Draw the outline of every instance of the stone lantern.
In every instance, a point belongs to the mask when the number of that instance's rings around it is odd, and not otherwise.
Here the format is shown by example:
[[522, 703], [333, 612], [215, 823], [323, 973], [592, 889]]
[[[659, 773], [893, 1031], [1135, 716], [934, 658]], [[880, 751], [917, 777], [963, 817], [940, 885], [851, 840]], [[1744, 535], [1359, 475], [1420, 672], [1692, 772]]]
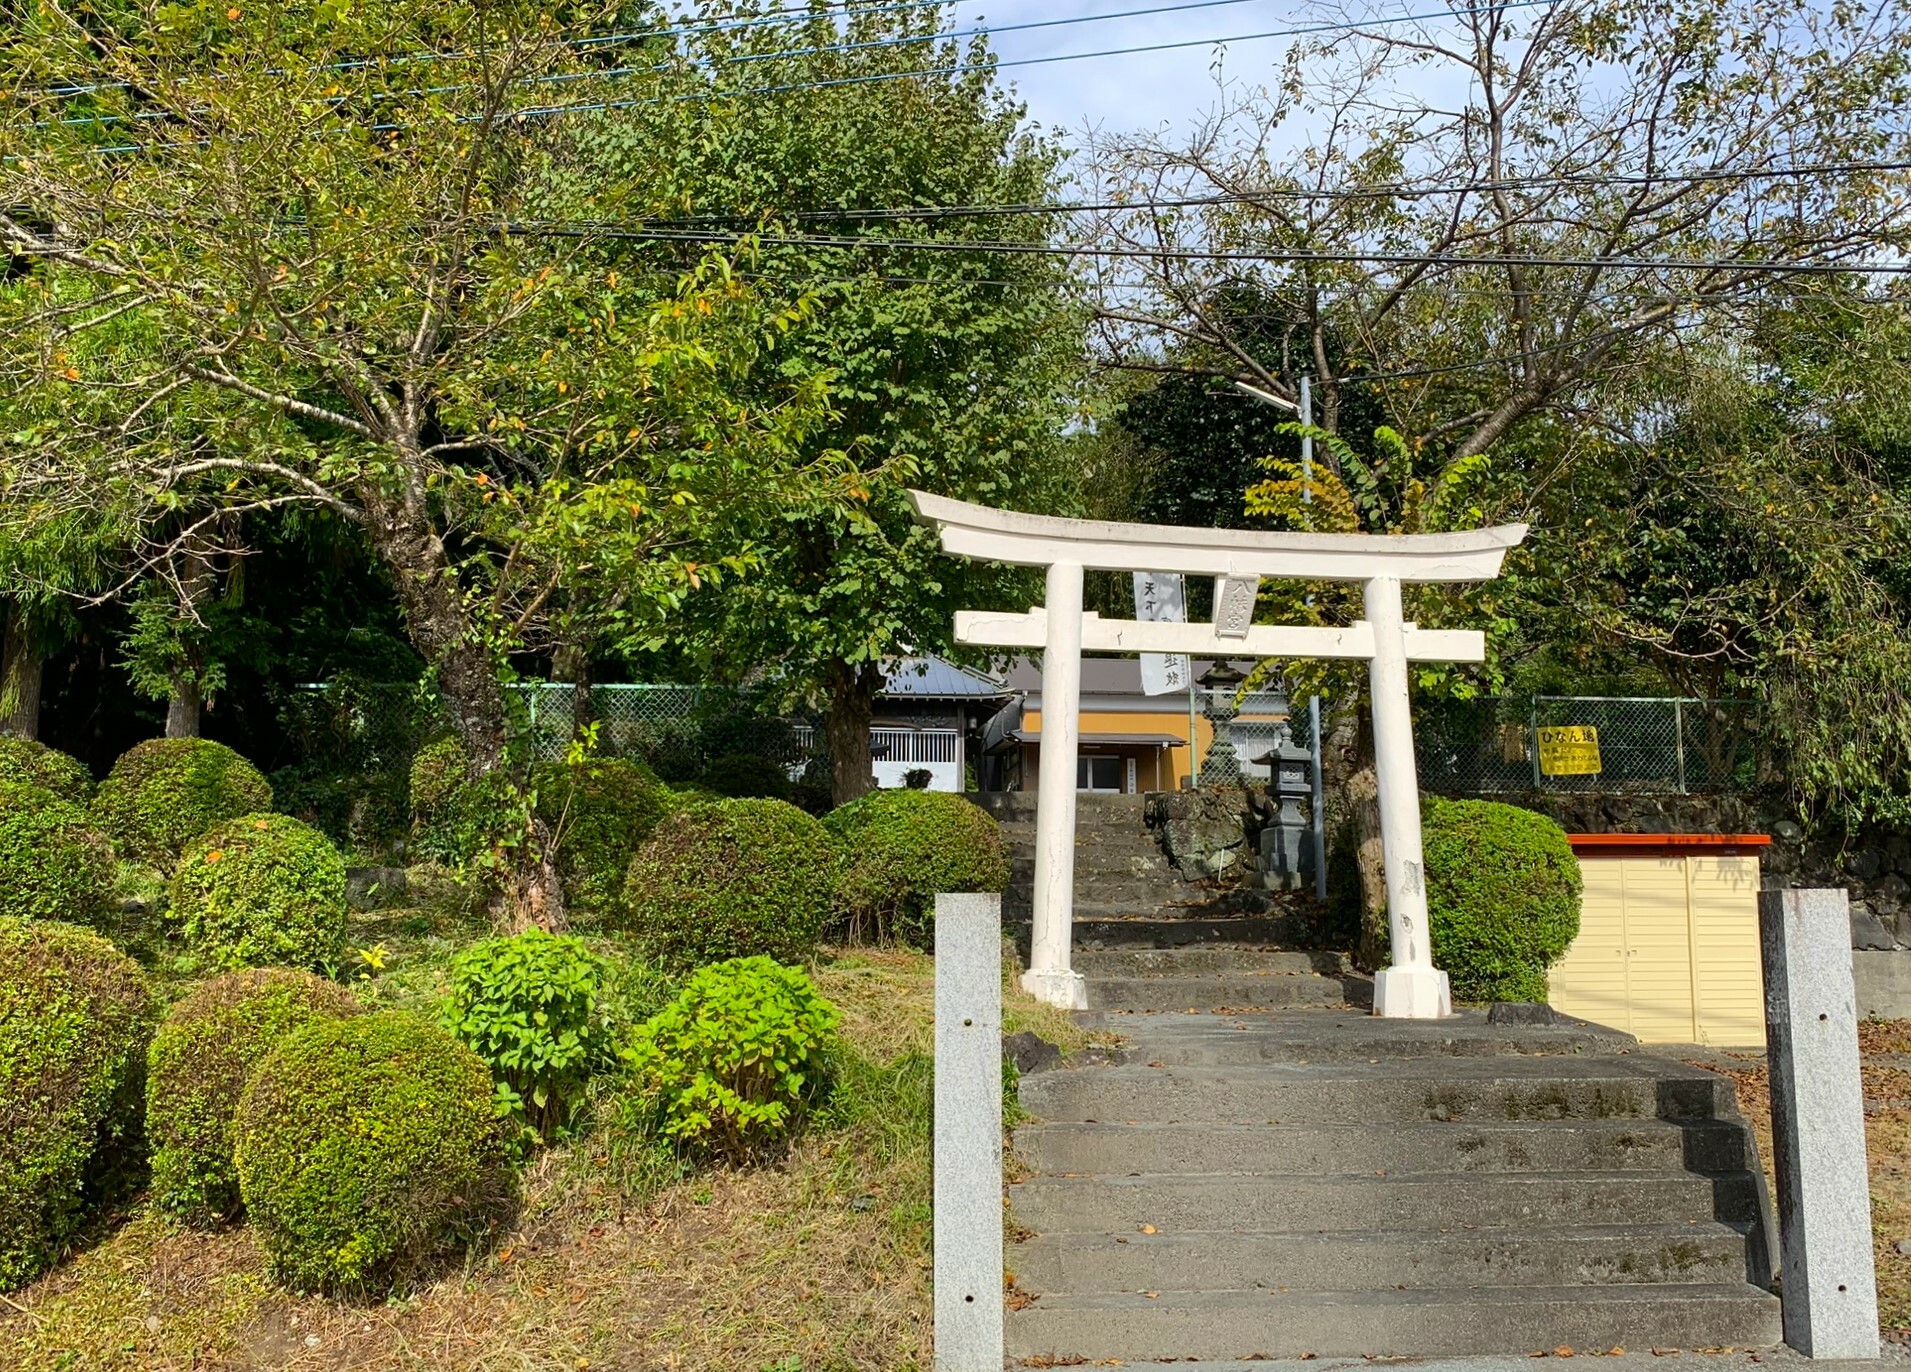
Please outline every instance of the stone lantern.
[[1210, 746], [1200, 766], [1198, 783], [1217, 786], [1236, 786], [1243, 783], [1243, 776], [1232, 740], [1232, 723], [1239, 714], [1234, 695], [1247, 677], [1225, 660], [1212, 665], [1199, 679], [1199, 684], [1209, 693], [1202, 714], [1211, 722], [1212, 734]]
[[1299, 803], [1312, 798], [1312, 759], [1310, 751], [1294, 742], [1288, 722], [1284, 719], [1276, 725], [1274, 747], [1253, 761], [1269, 768], [1269, 790], [1275, 812], [1260, 833], [1259, 862], [1264, 888], [1272, 890], [1297, 889], [1312, 885], [1315, 854], [1309, 824], [1303, 816]]

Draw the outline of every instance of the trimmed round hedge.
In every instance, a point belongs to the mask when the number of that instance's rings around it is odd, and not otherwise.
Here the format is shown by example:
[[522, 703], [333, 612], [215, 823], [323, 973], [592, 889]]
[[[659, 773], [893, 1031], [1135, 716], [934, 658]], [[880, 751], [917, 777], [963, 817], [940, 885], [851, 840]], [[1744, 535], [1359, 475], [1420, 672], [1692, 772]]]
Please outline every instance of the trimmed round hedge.
[[0, 735], [0, 782], [20, 783], [35, 786], [73, 804], [85, 806], [94, 793], [94, 782], [86, 767], [78, 759], [36, 741]]
[[1564, 953], [1578, 933], [1582, 885], [1579, 865], [1562, 828], [1550, 818], [1524, 809], [1494, 802], [1425, 798], [1422, 804], [1423, 840], [1433, 958], [1447, 972], [1455, 1000], [1545, 1002], [1548, 998], [1547, 967]]
[[568, 906], [577, 914], [603, 914], [615, 910], [630, 860], [674, 805], [673, 793], [643, 764], [616, 758], [601, 758], [574, 764], [551, 761], [532, 770], [538, 815], [558, 837], [557, 864]]
[[412, 829], [408, 852], [414, 858], [455, 867], [465, 866], [492, 847], [500, 832], [502, 820], [516, 811], [518, 798], [503, 770], [472, 776], [465, 749], [456, 739], [443, 739], [426, 746], [415, 756], [410, 775]]
[[18, 782], [0, 781], [0, 914], [23, 918], [95, 924], [111, 912], [117, 876], [112, 846], [84, 809], [39, 787]]
[[287, 1036], [315, 1022], [357, 1015], [360, 1005], [348, 989], [305, 972], [273, 968], [231, 972], [201, 983], [174, 1005], [156, 1033], [148, 1055], [147, 1135], [152, 1148], [152, 1192], [158, 1206], [195, 1224], [208, 1224], [234, 1215], [240, 1206], [238, 1175], [233, 1161], [233, 1121], [247, 1081], [258, 1064]]
[[892, 937], [926, 947], [933, 938], [934, 897], [937, 893], [1002, 892], [1011, 876], [1008, 852], [995, 819], [961, 795], [920, 790], [876, 790], [829, 813], [822, 823], [836, 840], [845, 864], [837, 894], [852, 933]]
[[234, 1128], [235, 1160], [242, 1197], [275, 1278], [297, 1290], [364, 1292], [388, 1289], [430, 1259], [480, 1237], [506, 1214], [517, 1190], [502, 1127], [493, 1110], [493, 1081], [483, 1061], [442, 1029], [402, 1012], [380, 1012], [314, 1024], [282, 1041], [258, 1068], [242, 1096]]
[[812, 955], [831, 911], [840, 863], [832, 839], [816, 819], [786, 802], [766, 799], [719, 799], [685, 808], [664, 819], [630, 865], [624, 894], [629, 925], [651, 955], [672, 966], [688, 967], [761, 954], [796, 963]]
[[193, 840], [223, 821], [273, 808], [273, 793], [265, 778], [251, 763], [231, 749], [209, 740], [160, 738], [144, 741], [120, 757], [94, 797], [93, 810], [122, 858], [169, 867]]
[[87, 1196], [115, 1178], [138, 1151], [145, 1057], [154, 1015], [146, 982], [136, 965], [96, 933], [57, 922], [0, 918], [0, 1290], [17, 1289], [52, 1266], [83, 1217]]
[[192, 943], [226, 967], [261, 966], [316, 967], [335, 955], [347, 924], [346, 864], [334, 845], [322, 833], [286, 815], [249, 814], [220, 825], [201, 836], [182, 856], [171, 886], [172, 911]]

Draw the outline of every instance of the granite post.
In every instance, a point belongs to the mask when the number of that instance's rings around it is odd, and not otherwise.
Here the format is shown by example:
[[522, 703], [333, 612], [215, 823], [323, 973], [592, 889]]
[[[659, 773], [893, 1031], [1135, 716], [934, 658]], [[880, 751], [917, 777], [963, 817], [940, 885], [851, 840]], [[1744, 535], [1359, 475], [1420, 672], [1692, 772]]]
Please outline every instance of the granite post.
[[1004, 1364], [1004, 1314], [1000, 895], [940, 893], [936, 898], [933, 1256], [936, 1372], [1000, 1372]]
[[1782, 1281], [1783, 1326], [1786, 1343], [1811, 1358], [1876, 1359], [1880, 1352], [1874, 1258], [1847, 894], [1843, 889], [1764, 890], [1759, 897]]

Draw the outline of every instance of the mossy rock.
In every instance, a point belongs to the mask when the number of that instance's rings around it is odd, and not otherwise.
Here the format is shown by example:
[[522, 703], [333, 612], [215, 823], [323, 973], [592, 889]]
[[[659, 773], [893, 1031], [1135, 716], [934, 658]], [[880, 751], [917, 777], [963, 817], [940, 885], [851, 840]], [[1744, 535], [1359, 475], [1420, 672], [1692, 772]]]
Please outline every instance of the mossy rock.
[[402, 1012], [381, 1012], [313, 1024], [283, 1040], [258, 1068], [242, 1096], [234, 1128], [235, 1160], [242, 1197], [275, 1279], [296, 1290], [378, 1294], [423, 1272], [431, 1260], [476, 1241], [507, 1216], [517, 1193], [502, 1126], [495, 1114], [492, 1078], [484, 1062], [446, 1031]]
[[273, 794], [266, 779], [251, 763], [231, 749], [208, 739], [147, 739], [120, 757], [94, 797], [92, 809], [122, 858], [169, 867], [193, 840], [227, 819], [273, 809]]
[[57, 920], [92, 925], [100, 924], [112, 913], [117, 875], [113, 846], [85, 809], [36, 786], [14, 781], [0, 781], [0, 914], [27, 919]]
[[238, 1177], [233, 1160], [233, 1121], [244, 1089], [255, 1067], [287, 1036], [318, 1021], [343, 1018], [360, 1012], [356, 998], [344, 987], [302, 971], [268, 968], [230, 972], [201, 983], [172, 1007], [156, 1033], [148, 1057], [147, 1131], [152, 1148], [152, 1195], [159, 1207], [194, 1224], [205, 1225], [233, 1216], [241, 1207]]
[[72, 925], [0, 917], [0, 1290], [17, 1289], [52, 1267], [85, 1217], [89, 1202], [113, 1190], [140, 1155], [145, 1060], [155, 1015], [146, 981], [137, 966], [100, 936]]

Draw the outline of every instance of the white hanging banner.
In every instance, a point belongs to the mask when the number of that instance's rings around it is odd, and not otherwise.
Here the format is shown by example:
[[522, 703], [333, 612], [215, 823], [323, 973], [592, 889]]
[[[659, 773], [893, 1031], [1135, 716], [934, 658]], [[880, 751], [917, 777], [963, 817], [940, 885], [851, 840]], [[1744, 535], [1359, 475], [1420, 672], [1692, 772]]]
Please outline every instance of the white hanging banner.
[[[1185, 587], [1182, 573], [1133, 572], [1136, 619], [1144, 622], [1157, 621], [1181, 623], [1186, 621]], [[1186, 654], [1144, 654], [1140, 655], [1141, 687], [1144, 695], [1152, 696], [1187, 691], [1191, 682], [1191, 661]]]

